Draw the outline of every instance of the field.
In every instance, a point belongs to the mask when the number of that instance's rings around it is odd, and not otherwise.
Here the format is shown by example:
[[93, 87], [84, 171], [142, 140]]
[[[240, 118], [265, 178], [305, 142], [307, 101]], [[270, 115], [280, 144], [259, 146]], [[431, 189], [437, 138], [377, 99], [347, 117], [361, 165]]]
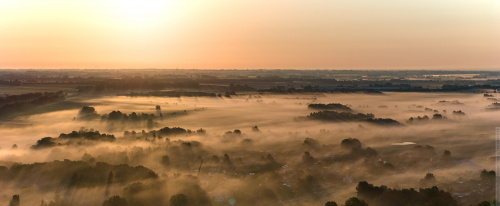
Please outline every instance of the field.
[[[25, 204], [37, 204], [41, 201], [61, 201], [75, 205], [99, 204], [105, 200], [106, 194], [123, 196], [129, 201], [160, 201], [172, 203], [171, 196], [181, 193], [200, 204], [223, 205], [235, 200], [240, 205], [265, 204], [303, 205], [321, 205], [328, 201], [343, 202], [350, 197], [356, 196], [356, 184], [361, 181], [396, 189], [425, 187], [422, 181], [428, 172], [434, 175], [438, 188], [450, 193], [459, 205], [475, 204], [483, 200], [491, 200], [494, 194], [477, 192], [491, 190], [493, 182], [478, 187], [482, 170], [494, 170], [495, 128], [500, 119], [499, 110], [485, 110], [492, 101], [477, 93], [433, 93], [385, 92], [381, 94], [345, 93], [260, 94], [252, 91], [226, 97], [132, 97], [109, 95], [68, 95], [64, 101], [74, 105], [68, 108], [43, 105], [32, 115], [21, 115], [11, 120], [20, 124], [2, 124], [0, 159], [6, 166], [58, 161], [82, 161], [95, 169], [96, 162], [106, 162], [113, 165], [126, 164], [133, 166], [143, 165], [159, 176], [110, 184], [100, 183], [76, 186], [63, 192], [56, 186], [45, 185], [44, 181], [67, 181], [63, 174], [62, 179], [33, 180], [34, 186], [21, 187], [13, 180], [9, 181], [0, 202], [7, 202], [10, 198], [9, 194], [20, 194]], [[306, 117], [319, 110], [308, 108], [308, 104], [324, 104], [339, 103], [350, 107], [354, 113], [372, 114], [377, 118], [388, 118], [398, 121], [400, 125], [373, 124], [367, 121], [326, 121], [316, 120]], [[94, 141], [86, 139], [63, 140], [61, 133], [68, 133], [72, 131], [83, 134], [94, 131], [114, 135], [115, 141]], [[349, 138], [357, 139], [361, 144], [360, 148], [347, 148], [340, 143]], [[93, 114], [96, 118], [83, 118], [81, 112], [83, 105], [94, 108]], [[127, 190], [138, 182], [145, 185], [140, 196]], [[57, 145], [45, 146], [38, 140], [50, 136]], [[149, 113], [150, 122], [143, 119], [132, 122], [133, 111], [141, 117]], [[127, 117], [111, 121], [112, 111], [118, 111]], [[185, 132], [175, 133], [161, 132], [165, 128], [183, 128]], [[162, 195], [157, 197], [148, 188], [152, 183]], [[69, 175], [89, 175], [67, 167]], [[469, 191], [459, 184], [469, 184], [479, 188]], [[429, 120], [415, 121], [419, 117], [428, 116]], [[38, 171], [32, 171], [34, 176], [44, 176]], [[432, 118], [441, 113], [442, 119]], [[452, 154], [446, 157], [445, 150]], [[253, 199], [256, 194], [261, 198]]]

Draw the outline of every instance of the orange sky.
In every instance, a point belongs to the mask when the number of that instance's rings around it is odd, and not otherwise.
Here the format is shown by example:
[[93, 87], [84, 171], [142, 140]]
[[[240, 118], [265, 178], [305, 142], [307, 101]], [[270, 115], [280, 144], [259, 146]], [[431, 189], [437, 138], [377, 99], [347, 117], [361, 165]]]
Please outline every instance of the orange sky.
[[219, 0], [170, 0], [75, 0], [0, 0], [0, 68], [187, 68], [212, 69], [500, 69], [500, 1], [494, 0], [346, 0], [239, 0], [235, 1]]

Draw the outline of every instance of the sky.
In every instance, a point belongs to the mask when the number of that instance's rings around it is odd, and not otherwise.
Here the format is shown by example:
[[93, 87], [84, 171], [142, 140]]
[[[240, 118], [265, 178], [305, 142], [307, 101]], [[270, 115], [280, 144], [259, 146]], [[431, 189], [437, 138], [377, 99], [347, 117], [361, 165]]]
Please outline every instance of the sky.
[[219, 0], [73, 0], [0, 0], [0, 68], [135, 68], [236, 69], [441, 69], [500, 70], [500, 0], [349, 0], [239, 0], [235, 1]]

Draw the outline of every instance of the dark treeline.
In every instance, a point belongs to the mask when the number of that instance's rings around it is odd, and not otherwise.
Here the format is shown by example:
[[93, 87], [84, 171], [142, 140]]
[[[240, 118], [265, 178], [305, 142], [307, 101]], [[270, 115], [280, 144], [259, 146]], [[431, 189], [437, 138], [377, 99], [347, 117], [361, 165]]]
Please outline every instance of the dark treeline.
[[318, 111], [320, 112], [316, 112], [310, 113], [307, 117], [307, 119], [314, 120], [328, 121], [335, 122], [346, 122], [361, 121], [375, 124], [380, 125], [402, 125], [397, 121], [392, 119], [386, 118], [374, 118], [374, 115], [370, 113], [369, 114], [344, 112], [330, 111]]
[[[448, 119], [447, 117], [442, 115], [443, 114], [433, 114], [433, 116], [434, 117], [430, 118], [426, 115], [422, 116], [424, 117], [417, 116], [416, 118], [412, 117], [410, 117], [407, 121], [407, 123], [422, 123], [429, 122], [429, 120], [444, 120]], [[466, 114], [462, 114], [460, 115], [464, 115]]]
[[88, 131], [84, 130], [74, 131], [67, 134], [63, 133], [58, 136], [60, 137], [55, 138], [49, 137], [45, 137], [37, 141], [37, 143], [30, 148], [35, 149], [40, 149], [49, 148], [57, 146], [68, 145], [74, 145], [78, 144], [79, 145], [84, 144], [89, 141], [98, 141], [111, 142], [116, 140], [115, 136], [107, 134], [102, 134], [98, 131], [94, 131], [92, 130]]
[[[484, 90], [495, 90], [500, 88], [500, 80], [491, 78], [498, 77], [498, 72], [492, 71], [473, 71], [481, 74], [471, 77], [461, 77], [467, 71], [416, 71], [389, 71], [320, 70], [316, 71], [306, 70], [182, 70], [134, 70], [114, 71], [104, 70], [44, 70], [35, 72], [27, 70], [0, 70], [1, 77], [0, 84], [16, 86], [22, 85], [45, 84], [70, 84], [75, 86], [79, 91], [84, 92], [90, 91], [95, 92], [108, 91], [182, 89], [191, 89], [222, 92], [233, 91], [254, 91], [280, 93], [320, 92], [357, 92], [378, 93], [386, 91], [403, 92], [456, 92]], [[450, 76], [457, 75], [452, 78], [446, 77]]]
[[[189, 77], [173, 78], [135, 78], [113, 79], [104, 80], [84, 81], [87, 85], [76, 86], [79, 92], [94, 92], [115, 91], [138, 90], [162, 90], [166, 89], [183, 90], [215, 90], [221, 92], [226, 92], [230, 91], [234, 92], [247, 91], [255, 91], [256, 89], [247, 85], [242, 85], [234, 82], [221, 86], [216, 86], [212, 84], [207, 84], [203, 81]], [[211, 96], [212, 93], [200, 92], [193, 92], [177, 91], [173, 92], [163, 91], [162, 92], [144, 93], [131, 93], [126, 96], [160, 96], [169, 97], [192, 96]]]
[[[102, 123], [107, 123], [107, 132], [112, 132], [117, 129], [120, 130], [131, 127], [147, 128], [149, 130], [159, 126], [159, 122], [155, 120], [163, 121], [163, 115], [161, 112], [160, 106], [157, 106], [157, 114], [137, 113], [133, 112], [128, 115], [119, 111], [113, 111], [108, 114], [100, 115], [97, 112], [94, 107], [84, 106], [79, 112], [77, 117], [74, 118], [74, 120], [89, 121], [98, 120]], [[187, 110], [182, 112], [174, 112], [170, 114], [165, 114], [171, 117], [176, 115], [183, 114], [187, 114]]]
[[[357, 193], [357, 197], [350, 198], [345, 202], [344, 206], [369, 206], [404, 205], [412, 206], [443, 205], [450, 206], [463, 205], [463, 199], [460, 205], [454, 198], [451, 193], [441, 190], [435, 185], [436, 181], [432, 173], [428, 173], [422, 181], [427, 182], [427, 185], [422, 188], [416, 189], [412, 188], [406, 189], [391, 189], [384, 185], [376, 186], [365, 181], [359, 182], [356, 188]], [[483, 170], [481, 173], [481, 180], [471, 180], [471, 182], [462, 183], [454, 189], [455, 194], [468, 193], [466, 187], [477, 184], [490, 184], [492, 190], [486, 193], [492, 193], [481, 197], [482, 198], [487, 198], [493, 196], [493, 185], [496, 172]], [[483, 206], [495, 205], [487, 201], [481, 201], [479, 198], [474, 200], [466, 200], [477, 203], [474, 205]], [[324, 206], [335, 206], [338, 204], [333, 201], [328, 201]]]
[[26, 164], [15, 164], [8, 168], [4, 166], [0, 166], [0, 177], [4, 183], [14, 183], [15, 187], [21, 188], [33, 185], [39, 189], [46, 190], [55, 190], [62, 185], [66, 187], [89, 187], [102, 186], [110, 183], [126, 184], [131, 182], [158, 178], [157, 174], [151, 170], [142, 166], [137, 166], [133, 167], [125, 164], [117, 165], [112, 165], [102, 162], [96, 162], [92, 163], [80, 161], [75, 161], [66, 160], [62, 161], [57, 161], [40, 163]]
[[34, 93], [30, 93], [18, 95], [11, 95], [4, 97], [0, 97], [0, 116], [4, 116], [6, 115], [24, 111], [38, 106], [57, 101], [64, 100], [65, 98], [63, 92], [59, 91], [60, 92], [54, 92]]
[[446, 100], [442, 100], [440, 101], [439, 101], [435, 104], [440, 105], [463, 105], [465, 104], [457, 100], [448, 101]]
[[395, 120], [388, 118], [377, 118], [371, 113], [366, 114], [360, 113], [356, 113], [348, 106], [337, 103], [333, 103], [329, 104], [309, 104], [307, 108], [319, 109], [326, 110], [324, 111], [314, 112], [305, 117], [306, 119], [313, 120], [317, 120], [333, 122], [353, 122], [360, 121], [369, 123], [377, 125], [384, 125], [401, 126], [402, 124]]
[[320, 112], [316, 112], [310, 113], [307, 117], [309, 118], [307, 119], [318, 120], [328, 121], [337, 122], [359, 121], [375, 118], [374, 117], [374, 115], [370, 113], [369, 114], [357, 113], [344, 112], [328, 111], [318, 111]]
[[[259, 92], [282, 93], [308, 93], [312, 92], [339, 93], [351, 93], [360, 92], [374, 94], [380, 94], [383, 92], [459, 92], [479, 90], [495, 90], [500, 86], [487, 84], [481, 85], [452, 85], [446, 84], [438, 86], [434, 85], [435, 83], [428, 82], [418, 83], [423, 84], [428, 83], [438, 88], [431, 88], [418, 85], [413, 86], [409, 84], [415, 82], [408, 80], [406, 84], [394, 84], [384, 81], [379, 81], [384, 85], [376, 84], [370, 84], [370, 81], [356, 80], [358, 81], [348, 81], [336, 82], [332, 85], [325, 82], [326, 86], [311, 85], [303, 86], [299, 88], [282, 86], [276, 86], [258, 90]], [[344, 84], [351, 85], [346, 87]]]
[[163, 117], [162, 116], [162, 115], [157, 116], [153, 114], [140, 113], [138, 114], [134, 112], [133, 112], [128, 115], [119, 111], [113, 111], [108, 114], [102, 115], [101, 117], [101, 121], [109, 121], [107, 122], [114, 121], [121, 121], [125, 122], [138, 123], [142, 121], [152, 120]]
[[[73, 131], [67, 134], [61, 133], [57, 138], [49, 137], [45, 137], [37, 141], [37, 143], [30, 148], [35, 149], [41, 149], [54, 147], [56, 146], [71, 145], [94, 144], [91, 142], [112, 142], [116, 140], [115, 136], [110, 134], [102, 134], [98, 131], [94, 131], [93, 129], [82, 129], [79, 131]], [[142, 132], [129, 131], [125, 131], [123, 137], [129, 139], [127, 138], [146, 140], [151, 140], [153, 141], [157, 139], [162, 140], [164, 136], [186, 135], [195, 134], [203, 135], [207, 132], [203, 129], [199, 129], [194, 132], [188, 129], [177, 127], [165, 127], [158, 130], [152, 130], [148, 132], [142, 130]]]
[[[118, 110], [113, 111], [108, 114], [104, 114], [102, 115], [98, 114], [94, 107], [84, 106], [79, 112], [77, 116], [73, 120], [87, 121], [91, 121], [98, 120], [102, 123], [106, 123], [108, 132], [112, 132], [115, 130], [122, 130], [130, 128], [147, 128], [149, 131], [156, 127], [159, 127], [161, 121], [165, 118], [169, 118], [181, 115], [187, 115], [189, 111], [185, 110], [180, 111], [165, 113], [161, 113], [161, 108], [158, 104], [156, 107], [156, 114], [140, 113], [133, 112], [129, 114], [123, 113]], [[194, 111], [200, 111], [198, 109], [194, 109]], [[205, 108], [199, 109], [202, 110]]]
[[129, 93], [131, 94], [121, 95], [124, 96], [129, 96], [133, 97], [142, 96], [146, 96], [165, 97], [210, 97], [214, 97], [218, 96], [214, 93], [202, 92], [197, 92], [177, 91], [158, 91], [156, 92], [141, 93], [133, 92]]
[[34, 103], [43, 102], [46, 100], [44, 99], [49, 99], [54, 97], [58, 97], [62, 95], [62, 91], [58, 92], [54, 92], [36, 93], [29, 93], [17, 95], [8, 95], [4, 97], [0, 97], [0, 106], [1, 106], [12, 103], [30, 102]]
[[121, 121], [135, 123], [139, 123], [143, 121], [158, 119], [163, 117], [163, 115], [159, 112], [158, 111], [159, 115], [157, 116], [154, 114], [139, 113], [133, 112], [127, 115], [128, 114], [123, 113], [119, 110], [110, 112], [109, 114], [99, 115], [95, 109], [94, 107], [84, 106], [79, 112], [77, 118], [79, 120], [95, 120], [99, 119], [104, 122], [107, 121]]
[[178, 127], [165, 127], [158, 130], [152, 130], [148, 132], [142, 130], [142, 132], [137, 132], [133, 130], [131, 131], [124, 131], [124, 133], [123, 137], [126, 138], [140, 139], [147, 140], [154, 140], [158, 139], [160, 140], [165, 136], [186, 135], [195, 134], [199, 134], [203, 135], [206, 131], [202, 129], [198, 129], [198, 130], [194, 132], [189, 129], [186, 129]]
[[360, 93], [378, 94], [382, 94], [382, 92], [378, 89], [364, 88], [360, 88], [355, 86], [349, 87], [340, 86], [334, 87], [321, 87], [317, 85], [313, 86], [311, 85], [307, 85], [299, 88], [293, 87], [280, 86], [276, 86], [265, 89], [259, 89], [258, 91], [261, 93], [267, 92], [274, 93], [280, 93], [284, 94], [289, 93], [303, 93], [320, 92], [343, 93], [355, 93], [362, 92]]
[[456, 200], [454, 200], [450, 193], [444, 191], [435, 186], [428, 188], [420, 188], [419, 190], [411, 189], [400, 189], [402, 190], [388, 188], [388, 187], [383, 185], [379, 187], [368, 183], [365, 181], [361, 181], [356, 188], [358, 198], [362, 199], [372, 206], [400, 205], [424, 206], [427, 205], [439, 205], [456, 206], [457, 204]]
[[86, 106], [84, 106], [79, 112], [77, 118], [79, 120], [92, 120], [97, 119], [101, 117], [97, 112], [94, 107]]
[[135, 78], [126, 78], [122, 79], [108, 79], [104, 81], [96, 80], [89, 82], [92, 85], [84, 86], [79, 86], [78, 89], [81, 92], [93, 91], [94, 92], [100, 92], [110, 90], [117, 90], [121, 91], [126, 90], [160, 90], [168, 88], [187, 89], [201, 89], [200, 84], [197, 82], [187, 78], [175, 80], [166, 81], [159, 79], [149, 78], [151, 79]]
[[332, 110], [342, 112], [353, 112], [353, 110], [349, 107], [348, 106], [337, 103], [332, 103], [328, 104], [310, 104], [309, 103], [308, 108], [322, 110]]
[[500, 110], [500, 103], [496, 102], [493, 103], [486, 107], [487, 110]]

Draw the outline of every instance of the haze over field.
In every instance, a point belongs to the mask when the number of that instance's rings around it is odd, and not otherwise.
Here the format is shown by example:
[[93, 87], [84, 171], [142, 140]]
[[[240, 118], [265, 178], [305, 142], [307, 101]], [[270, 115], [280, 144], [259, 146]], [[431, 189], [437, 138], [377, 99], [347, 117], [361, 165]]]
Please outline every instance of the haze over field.
[[[186, 110], [189, 114], [163, 120], [160, 127], [169, 126], [179, 126], [184, 128], [197, 129], [202, 128], [206, 129], [211, 133], [220, 134], [226, 131], [235, 129], [250, 130], [252, 126], [258, 125], [263, 130], [279, 131], [283, 133], [290, 131], [302, 132], [326, 129], [337, 126], [330, 124], [323, 125], [316, 122], [307, 123], [302, 121], [296, 121], [295, 117], [306, 116], [314, 110], [308, 109], [307, 105], [313, 103], [328, 103], [335, 102], [351, 106], [356, 112], [371, 113], [378, 117], [391, 118], [404, 123], [408, 118], [427, 115], [432, 116], [433, 112], [426, 112], [416, 106], [424, 106], [438, 111], [447, 110], [452, 122], [443, 124], [463, 124], [475, 128], [482, 125], [492, 127], [497, 119], [496, 114], [483, 109], [492, 102], [479, 95], [475, 94], [458, 94], [436, 93], [431, 94], [405, 93], [385, 93], [384, 95], [368, 94], [319, 94], [297, 95], [243, 95], [231, 98], [221, 98], [186, 97], [176, 98], [142, 97], [106, 97], [82, 100], [77, 97], [67, 100], [80, 101], [84, 104], [93, 106], [99, 114], [107, 114], [116, 110], [129, 114], [133, 112], [140, 113], [156, 113], [155, 106], [160, 105], [163, 113], [175, 112], [182, 113]], [[82, 127], [92, 128], [107, 133], [106, 126], [97, 121], [87, 122], [73, 121], [81, 108], [33, 115], [21, 118], [23, 123], [33, 125], [33, 129], [42, 136], [54, 136], [69, 131], [78, 130]], [[4, 130], [4, 134], [8, 137], [11, 132], [14, 138], [3, 138], [2, 148], [9, 147], [13, 144], [18, 144], [28, 146], [38, 138], [24, 128], [14, 128], [12, 132]], [[439, 100], [458, 100], [464, 104], [439, 105]], [[461, 110], [466, 112], [466, 116], [455, 117], [450, 113], [455, 110]], [[471, 134], [480, 134], [479, 131], [464, 130]], [[354, 127], [360, 125], [357, 123], [347, 123]], [[121, 135], [124, 130], [114, 131]], [[26, 134], [26, 138], [19, 138], [22, 134]], [[429, 124], [424, 127], [429, 130]], [[463, 130], [456, 133], [463, 134]], [[436, 131], [427, 131], [431, 134]], [[389, 134], [393, 131], [385, 131]], [[441, 125], [436, 127], [442, 129]]]
[[[23, 204], [36, 205], [42, 201], [59, 205], [108, 205], [115, 201], [135, 205], [230, 205], [235, 202], [239, 205], [322, 205], [329, 201], [348, 204], [349, 197], [357, 197], [373, 206], [390, 204], [384, 199], [372, 199], [360, 190], [364, 181], [376, 186], [383, 185], [394, 189], [439, 187], [445, 205], [467, 205], [492, 200], [493, 192], [480, 193], [476, 191], [492, 191], [493, 183], [484, 175], [495, 168], [495, 128], [500, 120], [499, 109], [489, 109], [498, 95], [490, 89], [472, 90], [463, 93], [451, 92], [345, 92], [305, 92], [309, 86], [282, 93], [279, 86], [268, 90], [239, 92], [229, 91], [223, 95], [209, 92], [210, 85], [187, 89], [167, 89], [160, 91], [134, 90], [132, 94], [120, 89], [110, 89], [113, 83], [109, 82], [108, 89], [98, 92], [100, 86], [90, 86], [97, 91], [68, 89], [63, 95], [64, 99], [29, 108], [24, 114], [7, 119], [1, 124], [0, 161], [5, 167], [1, 170], [5, 187], [0, 202], [8, 202], [13, 194], [19, 194]], [[29, 83], [8, 88], [24, 90], [31, 88]], [[15, 93], [4, 97], [6, 102], [15, 97], [22, 98]], [[438, 201], [433, 198], [419, 197], [424, 201]], [[249, 86], [228, 86], [248, 90]], [[47, 88], [53, 88], [56, 84], [50, 83]], [[471, 185], [478, 189], [470, 190]]]

